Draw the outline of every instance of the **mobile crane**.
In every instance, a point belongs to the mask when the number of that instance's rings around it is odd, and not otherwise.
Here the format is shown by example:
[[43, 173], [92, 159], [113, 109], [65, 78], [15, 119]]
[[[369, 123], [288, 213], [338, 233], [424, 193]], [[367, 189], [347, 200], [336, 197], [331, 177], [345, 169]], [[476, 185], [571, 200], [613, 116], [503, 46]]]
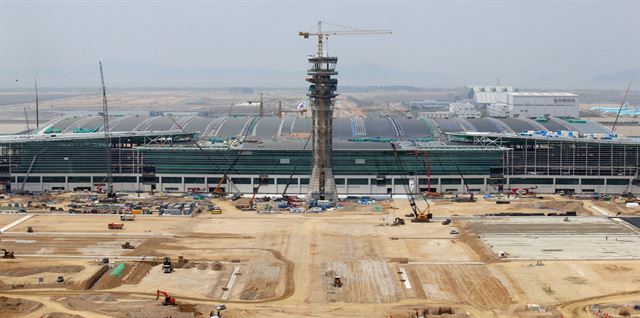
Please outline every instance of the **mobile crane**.
[[393, 153], [399, 168], [400, 168], [401, 174], [403, 181], [403, 185], [407, 194], [410, 206], [413, 212], [414, 218], [410, 221], [419, 223], [426, 222], [430, 222], [433, 216], [430, 210], [430, 205], [427, 199], [423, 196], [422, 196], [427, 206], [424, 210], [418, 209], [417, 205], [413, 196], [413, 192], [409, 186], [409, 181], [406, 175], [405, 170], [397, 150], [396, 144], [390, 143], [393, 150]]
[[[227, 179], [231, 180], [228, 175], [238, 160], [240, 156], [239, 150], [231, 163], [228, 168], [219, 181], [213, 192], [215, 197], [219, 197], [223, 196], [222, 185]], [[206, 150], [201, 147], [196, 140], [192, 139], [193, 144], [199, 149], [216, 168], [221, 169], [217, 164], [210, 156], [206, 151]], [[173, 117], [169, 117], [173, 122], [182, 132], [186, 132], [183, 126], [178, 123]], [[236, 187], [236, 194], [241, 193]], [[233, 183], [230, 184], [233, 186]]]

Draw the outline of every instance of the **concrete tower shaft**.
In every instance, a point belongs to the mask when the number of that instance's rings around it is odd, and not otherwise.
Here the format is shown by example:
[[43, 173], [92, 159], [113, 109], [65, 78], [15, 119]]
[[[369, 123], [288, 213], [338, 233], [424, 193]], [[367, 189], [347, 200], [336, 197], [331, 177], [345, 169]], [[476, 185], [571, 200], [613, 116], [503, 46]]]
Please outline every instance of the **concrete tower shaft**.
[[312, 172], [309, 184], [308, 199], [314, 199], [329, 200], [335, 202], [337, 199], [337, 191], [332, 166], [333, 111], [334, 107], [334, 99], [337, 95], [337, 79], [331, 77], [338, 74], [335, 70], [337, 62], [337, 57], [328, 57], [318, 54], [317, 56], [311, 57], [308, 60], [311, 66], [307, 73], [309, 76], [306, 80], [311, 83], [308, 94], [311, 100], [311, 105], [313, 129], [313, 163]]

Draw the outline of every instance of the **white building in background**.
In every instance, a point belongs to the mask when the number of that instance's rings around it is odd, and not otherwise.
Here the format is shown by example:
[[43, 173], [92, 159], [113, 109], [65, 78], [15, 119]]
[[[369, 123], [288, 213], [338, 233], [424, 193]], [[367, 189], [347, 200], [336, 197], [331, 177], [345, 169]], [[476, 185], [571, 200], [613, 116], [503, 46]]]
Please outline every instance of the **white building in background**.
[[488, 106], [488, 105], [496, 103], [497, 97], [499, 95], [503, 95], [506, 93], [517, 92], [517, 89], [515, 89], [511, 86], [467, 86], [466, 89], [468, 90], [467, 97], [468, 99], [472, 99], [474, 104], [478, 106], [483, 108]]
[[449, 104], [449, 111], [450, 117], [471, 118], [481, 118], [481, 113], [476, 109], [474, 105], [468, 102], [457, 102]]
[[422, 101], [410, 101], [409, 104], [410, 109], [413, 111], [429, 110], [433, 109], [442, 108], [446, 108], [450, 102], [446, 101], [428, 100], [424, 100]]
[[578, 95], [572, 93], [558, 92], [510, 92], [496, 95], [496, 102], [487, 106], [488, 115], [495, 117], [528, 118], [546, 116], [566, 116], [579, 117], [579, 108]]

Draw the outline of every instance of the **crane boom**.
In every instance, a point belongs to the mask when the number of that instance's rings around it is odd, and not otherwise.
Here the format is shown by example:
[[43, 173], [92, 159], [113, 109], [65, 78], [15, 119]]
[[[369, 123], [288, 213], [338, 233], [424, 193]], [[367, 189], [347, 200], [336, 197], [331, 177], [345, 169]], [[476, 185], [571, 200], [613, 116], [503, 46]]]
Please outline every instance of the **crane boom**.
[[398, 153], [396, 145], [392, 141], [391, 145], [393, 152], [393, 154], [400, 169], [401, 176], [403, 180], [403, 185], [405, 189], [409, 203], [414, 215], [412, 222], [428, 222], [432, 219], [432, 214], [430, 210], [430, 205], [428, 200], [423, 196], [423, 200], [424, 199], [427, 206], [424, 210], [420, 210], [417, 205], [413, 196], [413, 192], [409, 185], [409, 180], [406, 175], [406, 170], [405, 172], [404, 166]]
[[629, 93], [632, 82], [630, 81], [628, 86], [623, 96], [623, 98], [621, 102], [621, 104], [617, 113], [616, 116], [614, 123], [611, 130], [614, 132], [621, 112], [623, 107], [624, 107], [626, 99]]
[[102, 85], [102, 102], [103, 127], [105, 142], [107, 162], [107, 193], [110, 197], [113, 193], [113, 189], [112, 162], [110, 150], [110, 146], [111, 142], [110, 135], [109, 118], [107, 100], [106, 93], [106, 89], [104, 80], [103, 69], [101, 61], [99, 61], [101, 83]]
[[323, 31], [322, 26], [323, 22], [319, 21], [317, 25], [317, 32], [299, 32], [299, 36], [300, 36], [306, 39], [312, 36], [317, 36], [318, 40], [318, 53], [317, 53], [319, 57], [323, 56], [323, 43], [324, 39], [328, 39], [329, 36], [344, 35], [375, 35], [392, 34], [391, 30], [385, 29], [375, 30], [371, 30], [357, 29], [347, 30]]

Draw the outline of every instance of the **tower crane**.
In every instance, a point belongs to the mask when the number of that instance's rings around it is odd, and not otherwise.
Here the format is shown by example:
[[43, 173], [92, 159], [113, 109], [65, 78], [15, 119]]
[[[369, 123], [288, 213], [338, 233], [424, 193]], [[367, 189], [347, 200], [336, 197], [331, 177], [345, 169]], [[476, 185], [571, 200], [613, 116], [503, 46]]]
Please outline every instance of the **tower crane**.
[[[343, 30], [327, 31], [322, 29], [322, 24], [330, 24], [330, 23], [319, 21], [317, 24], [317, 32], [299, 32], [299, 36], [307, 39], [312, 36], [317, 36], [318, 42], [317, 44], [318, 48], [318, 55], [319, 57], [323, 56], [323, 51], [324, 41], [328, 40], [329, 36], [342, 35], [365, 35], [392, 34], [391, 30], [386, 29], [376, 30], [368, 30], [352, 28], [348, 28], [351, 30]], [[334, 26], [341, 27], [345, 27], [333, 24]]]
[[[305, 108], [301, 108], [300, 106], [295, 109], [283, 109], [283, 103], [280, 99], [278, 102], [278, 109], [277, 116], [281, 118], [282, 118], [284, 113], [299, 113], [302, 115], [304, 115], [307, 111], [307, 109]], [[285, 105], [288, 106], [290, 105]]]

